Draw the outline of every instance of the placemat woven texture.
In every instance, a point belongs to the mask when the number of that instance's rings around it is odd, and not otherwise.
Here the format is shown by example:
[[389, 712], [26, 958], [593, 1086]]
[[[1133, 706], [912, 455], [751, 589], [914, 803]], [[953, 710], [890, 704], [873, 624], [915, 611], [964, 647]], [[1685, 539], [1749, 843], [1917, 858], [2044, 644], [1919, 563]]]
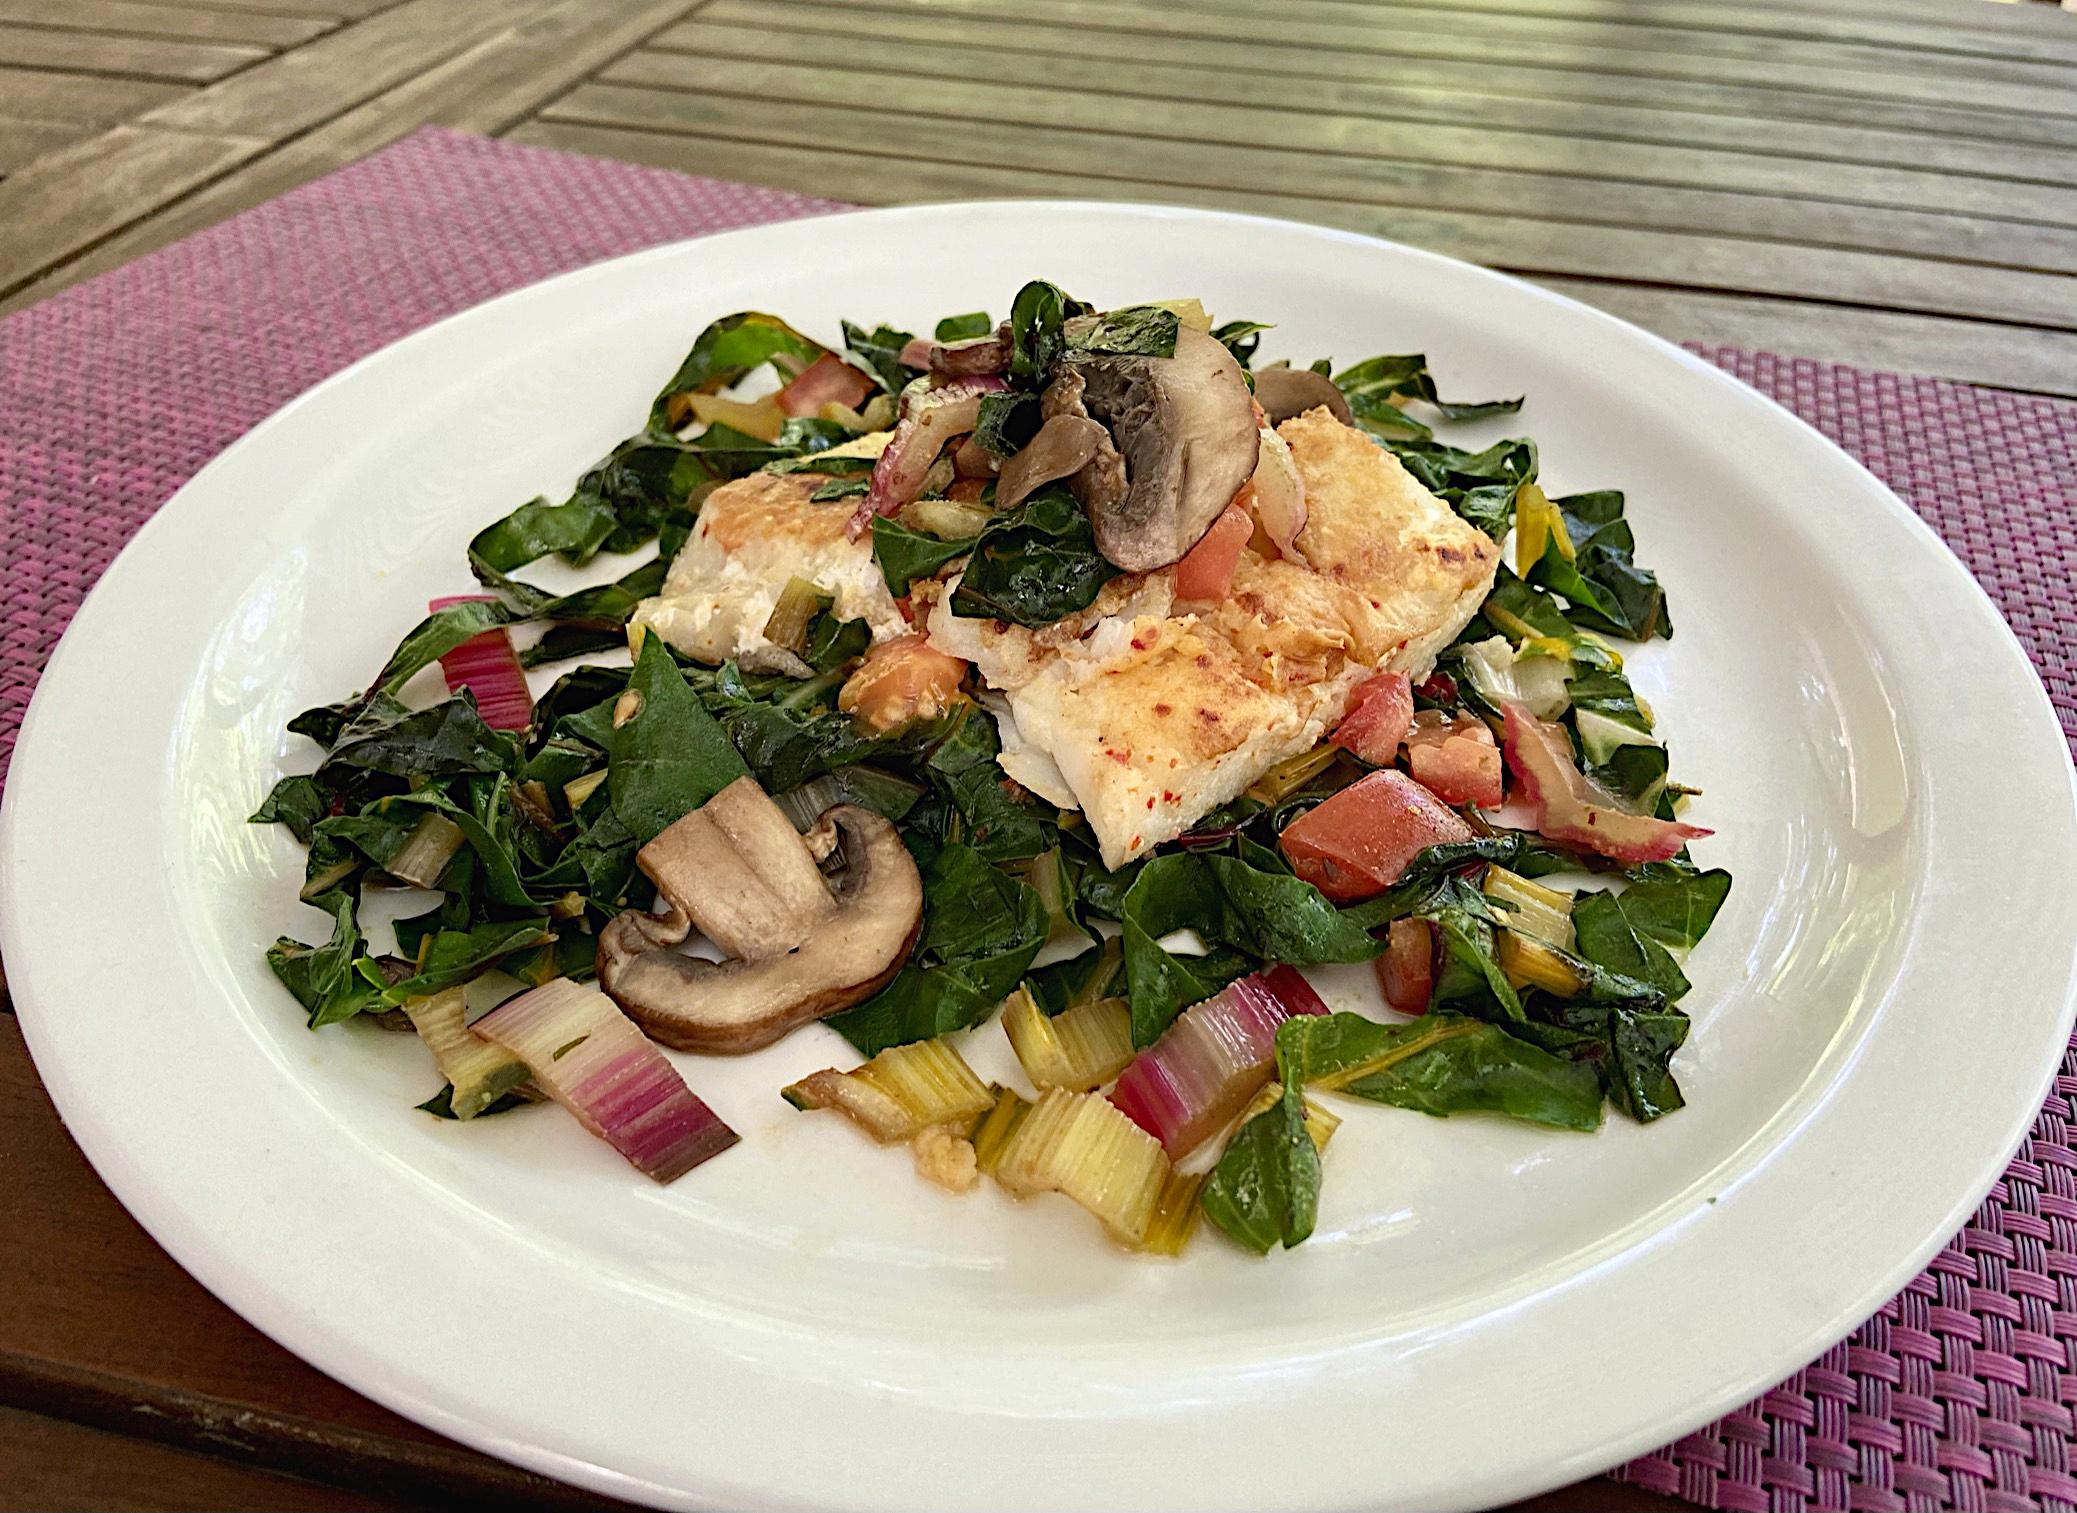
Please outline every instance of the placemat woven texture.
[[[135, 529], [208, 459], [282, 403], [351, 361], [440, 317], [552, 273], [670, 239], [844, 208], [802, 196], [428, 130], [345, 170], [0, 322], [0, 782], [37, 674], [84, 594]], [[2072, 1050], [2040, 1119], [1989, 1199], [1922, 1277], [1839, 1347], [1754, 1403], [1619, 1473], [1648, 1487], [1729, 1511], [2077, 1510], [2077, 1049]], [[1722, 347], [1702, 354], [1794, 410], [1866, 463], [1939, 531], [2003, 608], [2043, 675], [2067, 736], [2077, 742], [2077, 405]]]

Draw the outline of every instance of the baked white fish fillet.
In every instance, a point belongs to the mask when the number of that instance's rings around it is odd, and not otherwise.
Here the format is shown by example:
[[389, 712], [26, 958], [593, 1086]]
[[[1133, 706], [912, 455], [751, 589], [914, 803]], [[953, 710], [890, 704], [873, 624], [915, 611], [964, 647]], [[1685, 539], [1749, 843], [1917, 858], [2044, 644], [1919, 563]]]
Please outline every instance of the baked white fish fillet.
[[1341, 719], [1354, 686], [1380, 669], [1421, 676], [1476, 612], [1498, 568], [1497, 546], [1414, 480], [1393, 455], [1317, 409], [1280, 426], [1304, 484], [1309, 517], [1295, 544], [1302, 563], [1244, 550], [1226, 601], [1216, 605], [1177, 604], [1170, 570], [1113, 580], [1084, 613], [1039, 631], [953, 616], [941, 595], [928, 620], [933, 645], [974, 663], [1007, 703], [1002, 766], [1014, 779], [1056, 802], [1071, 794], [1113, 868], [1172, 838], [1240, 793], [1276, 762], [1311, 749]]
[[[1295, 543], [1302, 562], [1243, 551], [1227, 600], [1217, 605], [1176, 603], [1172, 570], [1114, 578], [1084, 612], [1040, 630], [951, 615], [949, 585], [918, 584], [933, 645], [976, 666], [1001, 729], [1004, 773], [1053, 804], [1081, 810], [1113, 868], [1174, 837], [1241, 792], [1277, 762], [1310, 749], [1341, 719], [1354, 686], [1379, 669], [1422, 675], [1476, 612], [1494, 577], [1499, 551], [1366, 436], [1317, 409], [1279, 426], [1304, 484], [1309, 518]], [[864, 540], [847, 540], [848, 502], [810, 503], [822, 476], [755, 474], [715, 490], [658, 597], [644, 602], [630, 620], [690, 656], [713, 664], [733, 657], [752, 670], [795, 671], [762, 631], [789, 578], [803, 577], [833, 595], [839, 616], [866, 619], [878, 640], [908, 631]], [[841, 449], [874, 456], [886, 439], [875, 435]]]
[[[830, 478], [818, 473], [752, 474], [717, 488], [703, 503], [697, 525], [669, 569], [662, 593], [639, 604], [630, 618], [630, 635], [652, 629], [682, 654], [713, 665], [734, 658], [748, 671], [805, 674], [805, 666], [766, 638], [763, 630], [788, 580], [799, 576], [833, 596], [833, 611], [842, 619], [865, 619], [877, 640], [907, 631], [872, 554], [870, 540], [851, 541], [845, 533], [857, 501], [812, 502], [811, 495]], [[881, 432], [832, 449], [831, 454], [876, 457], [888, 440]]]

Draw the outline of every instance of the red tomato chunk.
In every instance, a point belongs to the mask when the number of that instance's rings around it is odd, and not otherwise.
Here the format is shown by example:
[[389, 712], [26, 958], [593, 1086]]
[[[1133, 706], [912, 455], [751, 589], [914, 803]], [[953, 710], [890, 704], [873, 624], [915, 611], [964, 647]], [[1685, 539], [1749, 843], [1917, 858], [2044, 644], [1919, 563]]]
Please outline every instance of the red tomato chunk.
[[1372, 773], [1332, 796], [1283, 831], [1280, 843], [1296, 874], [1339, 903], [1375, 896], [1397, 882], [1417, 854], [1430, 845], [1471, 839], [1474, 833], [1466, 822], [1406, 775], [1389, 769]]
[[1334, 733], [1331, 743], [1349, 750], [1373, 767], [1391, 766], [1414, 718], [1412, 691], [1408, 678], [1403, 673], [1382, 673], [1356, 687], [1348, 712]]

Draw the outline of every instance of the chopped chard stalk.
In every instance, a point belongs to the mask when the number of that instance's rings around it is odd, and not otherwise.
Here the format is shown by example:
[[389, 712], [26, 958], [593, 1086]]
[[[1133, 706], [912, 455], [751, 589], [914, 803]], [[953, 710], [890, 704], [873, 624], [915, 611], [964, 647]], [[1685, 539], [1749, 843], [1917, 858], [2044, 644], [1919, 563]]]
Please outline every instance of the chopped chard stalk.
[[1110, 1100], [1135, 1122], [1158, 1138], [1173, 1158], [1181, 1159], [1226, 1125], [1269, 1078], [1274, 1068], [1276, 1028], [1295, 1014], [1324, 1014], [1325, 1007], [1307, 986], [1301, 999], [1291, 981], [1304, 981], [1294, 971], [1274, 985], [1255, 973], [1240, 979], [1216, 995], [1185, 1011], [1154, 1045], [1141, 1052], [1119, 1078]]
[[660, 1183], [668, 1183], [738, 1142], [738, 1135], [692, 1092], [660, 1050], [596, 987], [560, 978], [509, 1000], [477, 1022], [473, 1032], [516, 1055], [531, 1071], [534, 1081], [596, 1135], [612, 1144], [633, 1166]]
[[1199, 1199], [1210, 1172], [1186, 1173], [1172, 1169], [1158, 1196], [1153, 1213], [1140, 1247], [1148, 1253], [1172, 1257], [1180, 1255], [1194, 1233], [1201, 1214]]
[[[524, 671], [507, 630], [501, 627], [478, 634], [440, 656], [439, 660], [450, 694], [459, 694], [465, 687], [471, 691], [484, 724], [495, 730], [524, 731], [532, 722], [532, 699]], [[464, 595], [432, 600], [428, 608], [436, 612], [451, 605], [491, 597]]]
[[384, 869], [393, 877], [417, 887], [431, 889], [438, 887], [438, 879], [466, 840], [463, 831], [444, 815], [428, 810]]
[[474, 1033], [464, 1022], [464, 987], [456, 986], [426, 997], [407, 999], [401, 1006], [411, 1025], [431, 1052], [438, 1067], [451, 1086], [450, 1109], [457, 1121], [471, 1119], [528, 1079], [528, 1068], [517, 1056]]
[[1010, 1141], [1032, 1110], [1032, 1103], [1013, 1090], [997, 1086], [990, 1089], [995, 1099], [991, 1108], [976, 1121], [968, 1137], [975, 1148], [978, 1171], [990, 1175], [995, 1172]]
[[1143, 1242], [1172, 1168], [1158, 1141], [1100, 1096], [1055, 1089], [1045, 1091], [1005, 1147], [994, 1175], [1003, 1186], [1020, 1197], [1047, 1191], [1061, 1192], [1095, 1215], [1117, 1240], [1136, 1246]]
[[1089, 1091], [1111, 1080], [1134, 1059], [1129, 1002], [1119, 998], [1103, 999], [1072, 1007], [1055, 1016], [1047, 1016], [1027, 989], [1021, 987], [1006, 1000], [1002, 1025], [1024, 1070], [1038, 1089], [1061, 1087], [1074, 1091]]
[[907, 1142], [928, 1127], [953, 1124], [964, 1126], [990, 1109], [993, 1097], [950, 1043], [937, 1039], [888, 1048], [852, 1072], [820, 1071], [784, 1089], [781, 1095], [796, 1108], [806, 1110], [829, 1108], [841, 1111], [881, 1143]]

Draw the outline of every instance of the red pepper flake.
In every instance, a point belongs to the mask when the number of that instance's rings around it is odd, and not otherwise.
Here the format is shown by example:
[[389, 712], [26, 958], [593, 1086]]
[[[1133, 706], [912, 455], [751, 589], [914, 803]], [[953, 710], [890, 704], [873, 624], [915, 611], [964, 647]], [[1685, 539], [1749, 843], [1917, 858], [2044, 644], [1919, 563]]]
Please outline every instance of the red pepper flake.
[[1153, 707], [1153, 712], [1158, 716], [1166, 716], [1172, 713], [1172, 706], [1166, 703], [1158, 702]]
[[1135, 650], [1145, 651], [1149, 648], [1149, 643], [1136, 636], [1131, 639], [1130, 644]]
[[1106, 747], [1104, 755], [1122, 765], [1130, 765], [1130, 753]]
[[1202, 721], [1209, 724], [1217, 724], [1221, 722], [1221, 717], [1217, 712], [1207, 708], [1200, 707], [1197, 711], [1197, 717]]
[[1194, 658], [1195, 665], [1201, 669], [1209, 669], [1212, 664], [1211, 656], [1201, 653]]
[[1156, 799], [1150, 796], [1147, 801], [1146, 807], [1150, 810], [1154, 809], [1156, 805]]
[[1173, 803], [1178, 801], [1180, 796], [1174, 792], [1164, 789], [1161, 795], [1162, 802]]

